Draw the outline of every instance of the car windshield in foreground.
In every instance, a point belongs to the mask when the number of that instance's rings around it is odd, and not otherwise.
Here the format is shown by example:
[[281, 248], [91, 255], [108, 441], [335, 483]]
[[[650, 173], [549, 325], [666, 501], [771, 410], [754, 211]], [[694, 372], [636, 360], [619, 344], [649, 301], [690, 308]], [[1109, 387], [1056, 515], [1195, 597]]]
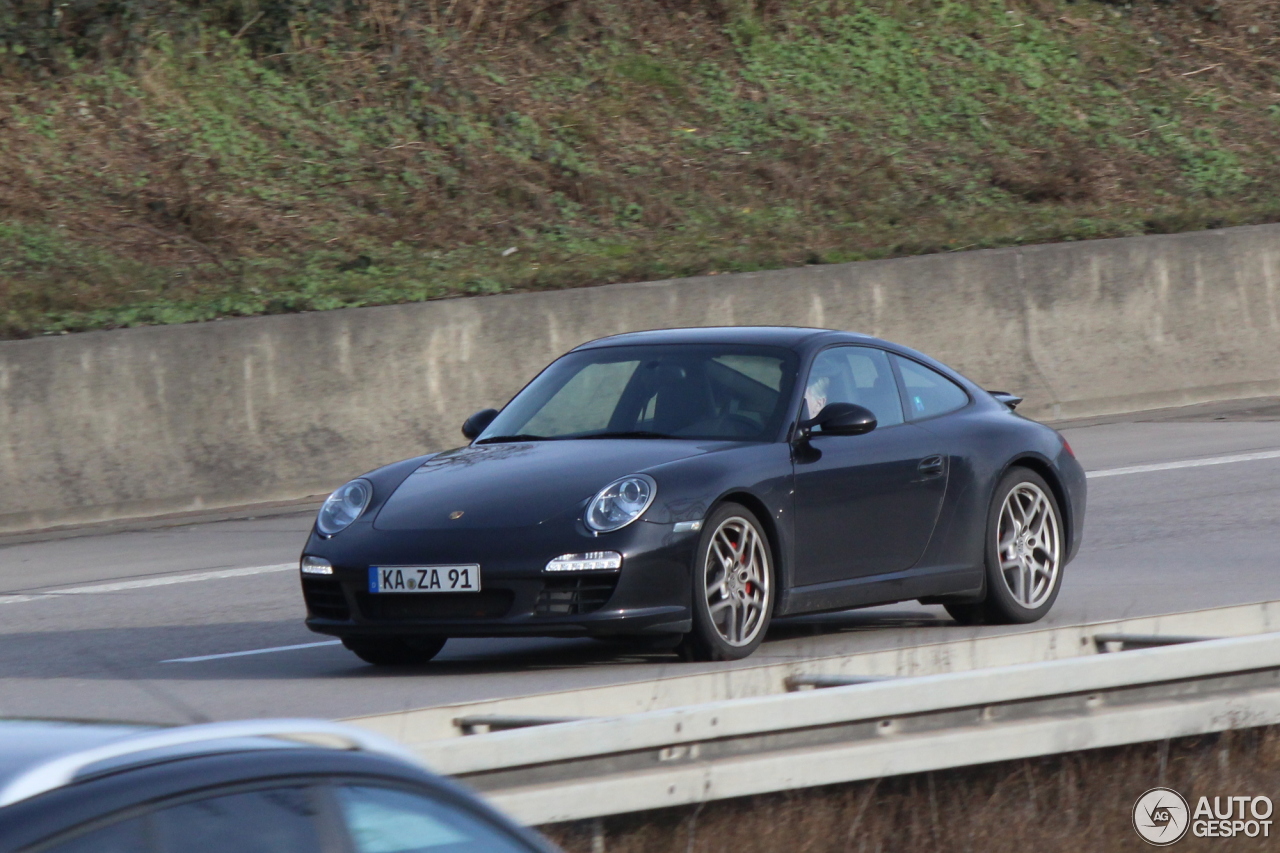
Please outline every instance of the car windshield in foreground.
[[752, 441], [771, 440], [781, 428], [797, 373], [797, 357], [789, 350], [774, 347], [706, 344], [604, 347], [574, 352], [554, 362], [505, 407], [478, 439], [476, 444], [561, 439], [684, 439]]

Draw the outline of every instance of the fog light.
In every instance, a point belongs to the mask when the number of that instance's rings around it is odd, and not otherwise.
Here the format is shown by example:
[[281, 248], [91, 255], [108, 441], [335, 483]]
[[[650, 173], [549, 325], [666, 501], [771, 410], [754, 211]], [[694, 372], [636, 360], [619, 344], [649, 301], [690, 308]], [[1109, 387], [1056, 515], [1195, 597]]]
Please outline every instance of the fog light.
[[301, 561], [300, 567], [303, 574], [314, 575], [331, 575], [335, 572], [330, 562], [322, 558], [311, 556], [304, 556]]
[[545, 571], [550, 572], [614, 571], [619, 570], [622, 564], [622, 555], [616, 552], [604, 551], [562, 555], [550, 561], [545, 567]]

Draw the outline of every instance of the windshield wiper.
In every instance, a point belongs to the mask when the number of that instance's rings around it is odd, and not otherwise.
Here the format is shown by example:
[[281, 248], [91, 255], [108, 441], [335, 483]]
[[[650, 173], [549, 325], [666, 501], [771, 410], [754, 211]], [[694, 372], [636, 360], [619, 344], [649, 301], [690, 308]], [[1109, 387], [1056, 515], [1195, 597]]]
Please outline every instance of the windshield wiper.
[[504, 443], [515, 442], [554, 440], [552, 437], [527, 434], [516, 434], [512, 435], [493, 436], [480, 439], [474, 443], [479, 444]]
[[667, 434], [653, 431], [639, 430], [633, 431], [620, 431], [596, 433], [581, 435], [576, 437], [584, 439], [612, 438], [629, 439], [633, 438], [648, 439], [668, 439], [677, 437]]

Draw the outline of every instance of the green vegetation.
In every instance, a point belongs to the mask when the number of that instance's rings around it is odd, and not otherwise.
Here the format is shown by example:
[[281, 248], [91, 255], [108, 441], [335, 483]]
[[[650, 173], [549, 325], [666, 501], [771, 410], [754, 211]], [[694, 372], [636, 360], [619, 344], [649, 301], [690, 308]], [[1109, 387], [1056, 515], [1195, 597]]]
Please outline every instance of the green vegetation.
[[1129, 4], [1058, 0], [118, 0], [12, 0], [0, 13], [0, 333], [15, 336], [733, 271], [1025, 243], [1182, 230], [1280, 219], [1273, 189], [1280, 174], [1280, 8], [1265, 0], [1136, 0]]

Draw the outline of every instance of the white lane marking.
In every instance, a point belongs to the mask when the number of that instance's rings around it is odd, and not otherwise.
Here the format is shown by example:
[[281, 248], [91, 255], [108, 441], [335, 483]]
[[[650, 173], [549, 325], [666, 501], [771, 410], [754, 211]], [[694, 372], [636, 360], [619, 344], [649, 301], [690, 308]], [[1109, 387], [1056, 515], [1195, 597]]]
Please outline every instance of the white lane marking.
[[341, 640], [331, 640], [318, 642], [250, 650], [245, 651], [198, 656], [164, 660], [160, 663], [188, 663], [256, 655], [337, 645], [341, 644]]
[[298, 570], [298, 563], [288, 563], [235, 569], [225, 569], [147, 578], [59, 589], [36, 593], [11, 595], [0, 595], [0, 604], [15, 603], [56, 598], [60, 596], [106, 593], [178, 584]]
[[1280, 450], [1263, 451], [1188, 460], [1121, 467], [1087, 472], [1087, 477], [1091, 479], [1168, 470], [1202, 467], [1242, 462], [1280, 458]]

